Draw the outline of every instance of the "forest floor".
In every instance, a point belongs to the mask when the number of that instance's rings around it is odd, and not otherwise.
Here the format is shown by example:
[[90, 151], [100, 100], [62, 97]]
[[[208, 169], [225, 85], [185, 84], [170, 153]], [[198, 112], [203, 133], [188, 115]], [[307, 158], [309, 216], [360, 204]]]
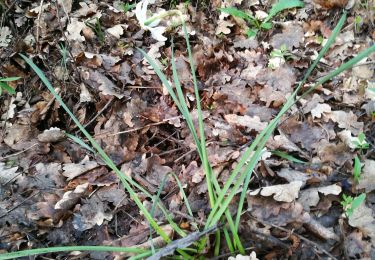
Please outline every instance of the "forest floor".
[[[21, 77], [7, 83], [15, 92], [4, 90], [0, 97], [0, 254], [28, 249], [75, 245], [103, 245], [150, 249], [150, 231], [155, 247], [164, 247], [129, 194], [123, 187], [118, 177], [95, 151], [83, 144], [90, 144], [55, 97], [19, 54], [25, 54], [40, 68], [69, 108], [122, 172], [154, 196], [160, 191], [160, 200], [180, 229], [189, 234], [203, 229], [211, 210], [205, 173], [192, 134], [172, 98], [139, 49], [143, 49], [157, 64], [172, 83], [171, 56], [173, 52], [186, 103], [197, 127], [199, 119], [186, 43], [181, 26], [172, 26], [173, 18], [168, 16], [160, 23], [168, 28], [161, 37], [151, 25], [151, 32], [137, 20], [135, 2], [86, 0], [46, 1], [1, 1], [0, 48], [0, 78]], [[240, 188], [229, 206], [229, 212], [234, 216], [241, 215], [238, 233], [248, 259], [375, 259], [375, 56], [371, 55], [298, 100], [282, 118], [267, 142], [262, 156], [253, 171], [249, 186]], [[192, 49], [201, 102], [208, 159], [217, 182], [223, 188], [244, 151], [278, 113], [314, 61], [346, 9], [347, 18], [335, 41], [302, 88], [302, 92], [365, 49], [375, 44], [374, 1], [302, 1], [303, 5], [278, 12], [269, 22], [271, 26], [260, 27], [277, 0], [157, 1], [148, 6], [149, 13], [178, 9], [183, 13]], [[208, 258], [225, 258], [238, 255], [242, 251], [230, 247], [222, 231], [228, 225], [224, 220], [216, 228], [222, 240], [211, 234], [201, 255]], [[113, 259], [122, 253], [108, 252], [75, 251], [43, 254], [37, 259]], [[173, 241], [182, 237], [171, 228], [161, 210], [152, 210], [154, 202], [138, 189], [134, 188], [139, 199]], [[234, 7], [257, 18], [252, 22], [218, 9]], [[241, 212], [236, 212], [242, 189], [247, 190], [245, 203]], [[176, 179], [170, 172], [176, 175], [188, 199], [187, 204]]]

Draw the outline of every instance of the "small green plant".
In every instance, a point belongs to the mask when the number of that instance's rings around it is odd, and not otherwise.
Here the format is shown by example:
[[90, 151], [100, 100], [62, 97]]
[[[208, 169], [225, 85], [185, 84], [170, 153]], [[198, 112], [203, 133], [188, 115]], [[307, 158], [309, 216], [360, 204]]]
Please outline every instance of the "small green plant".
[[122, 5], [122, 6], [124, 13], [126, 13], [132, 9], [136, 7], [136, 3], [132, 4], [126, 3]]
[[61, 67], [65, 68], [64, 69], [64, 73], [68, 72], [67, 71], [68, 52], [67, 46], [62, 43], [61, 42], [58, 46], [60, 54], [61, 54]]
[[274, 49], [271, 53], [270, 55], [271, 57], [269, 61], [268, 66], [273, 69], [278, 67], [282, 64], [283, 64], [288, 60], [292, 58], [292, 55], [287, 48], [285, 44], [284, 44], [280, 46], [280, 49]]
[[361, 16], [357, 15], [356, 17], [355, 15], [354, 24], [354, 28], [356, 33], [358, 33], [359, 32], [361, 27], [363, 23], [363, 20]]
[[250, 38], [255, 37], [259, 31], [263, 29], [268, 30], [272, 28], [272, 24], [270, 21], [272, 18], [282, 11], [290, 8], [303, 7], [304, 5], [303, 1], [297, 0], [280, 0], [273, 5], [267, 17], [263, 21], [249, 14], [234, 7], [220, 8], [219, 11], [224, 12], [236, 17], [240, 18], [244, 20], [248, 23], [249, 27], [246, 31], [247, 36]]
[[365, 199], [367, 194], [363, 193], [362, 194], [354, 198], [352, 196], [348, 196], [344, 194], [343, 193], [342, 201], [340, 201], [340, 205], [341, 204], [346, 215], [346, 216], [350, 218], [355, 210], [356, 209], [358, 208]]
[[0, 95], [1, 95], [3, 90], [5, 90], [10, 94], [14, 94], [17, 92], [10, 86], [9, 86], [7, 82], [15, 81], [21, 78], [19, 77], [8, 77], [4, 78], [0, 78]]
[[358, 149], [362, 150], [367, 149], [369, 148], [369, 144], [366, 140], [366, 137], [364, 133], [360, 133], [357, 138], [356, 138], [352, 141], [353, 143], [356, 147], [356, 149]]
[[361, 171], [361, 163], [359, 157], [356, 155], [354, 159], [354, 164], [353, 177], [356, 183], [358, 183], [360, 179]]
[[[100, 43], [103, 44], [105, 40], [105, 35], [100, 22], [99, 18], [94, 18], [85, 22], [86, 26], [87, 26], [93, 30], [97, 36], [99, 40]], [[94, 21], [94, 22], [91, 21], [95, 20]]]
[[306, 164], [306, 162], [296, 158], [293, 156], [287, 153], [281, 151], [275, 150], [276, 151], [271, 151], [271, 153], [275, 155], [290, 161], [296, 163]]

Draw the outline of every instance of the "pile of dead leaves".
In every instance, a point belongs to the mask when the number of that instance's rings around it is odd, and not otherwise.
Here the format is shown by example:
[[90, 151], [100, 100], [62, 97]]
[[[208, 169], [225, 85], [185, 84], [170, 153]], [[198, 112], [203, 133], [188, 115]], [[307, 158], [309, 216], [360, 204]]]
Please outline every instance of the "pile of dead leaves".
[[[174, 37], [176, 65], [193, 118], [197, 119], [196, 104], [184, 39], [179, 28], [169, 28], [165, 34], [167, 41], [156, 41], [140, 26], [133, 9], [126, 10], [123, 1], [21, 1], [1, 4], [3, 11], [0, 32], [1, 77], [23, 77], [12, 85], [18, 94], [0, 96], [0, 252], [64, 245], [112, 245], [132, 247], [149, 247], [150, 228], [127, 193], [122, 188], [117, 177], [93, 151], [68, 137], [67, 133], [83, 138], [69, 117], [18, 54], [27, 54], [43, 71], [69, 107], [121, 170], [151, 193], [156, 194], [163, 179], [167, 178], [161, 197], [162, 202], [179, 225], [188, 232], [194, 232], [203, 225], [210, 210], [204, 173], [191, 135], [183, 119], [156, 75], [137, 48], [145, 49], [167, 75], [171, 75], [171, 37]], [[374, 119], [375, 105], [374, 56], [370, 56], [353, 68], [299, 101], [284, 118], [268, 142], [247, 193], [247, 208], [241, 221], [240, 234], [242, 242], [262, 259], [291, 257], [311, 259], [321, 256], [370, 259], [375, 257], [375, 186]], [[158, 1], [152, 6], [155, 10], [177, 8], [186, 16], [202, 100], [209, 159], [219, 183], [223, 185], [247, 146], [277, 113], [315, 58], [339, 19], [341, 10], [336, 7], [346, 7], [349, 13], [347, 24], [309, 82], [317, 80], [375, 42], [372, 1], [339, 1], [331, 4], [306, 0], [304, 8], [290, 9], [275, 17], [272, 30], [260, 32], [256, 38], [248, 39], [243, 30], [243, 21], [219, 12], [218, 8], [233, 6], [254, 14], [268, 11], [274, 1], [215, 0], [202, 3], [185, 3]], [[353, 195], [367, 193], [366, 201], [348, 219], [340, 203], [343, 194]], [[195, 218], [189, 218], [178, 186], [170, 171], [178, 176], [188, 197]], [[99, 259], [112, 259], [116, 253], [82, 253], [73, 257]], [[357, 154], [363, 165], [359, 183], [353, 179], [353, 159]], [[283, 48], [288, 52], [288, 59], [274, 60], [271, 52]], [[354, 142], [364, 132], [369, 149], [358, 149]], [[168, 224], [162, 213], [155, 211], [155, 218], [161, 223]], [[145, 206], [151, 210], [152, 202], [139, 193]], [[172, 238], [179, 238], [166, 224], [165, 229]], [[228, 247], [223, 243], [220, 254], [228, 254]], [[63, 258], [69, 253], [60, 253], [50, 257]], [[281, 157], [271, 151], [277, 151], [292, 157]], [[238, 208], [235, 199], [230, 209]]]

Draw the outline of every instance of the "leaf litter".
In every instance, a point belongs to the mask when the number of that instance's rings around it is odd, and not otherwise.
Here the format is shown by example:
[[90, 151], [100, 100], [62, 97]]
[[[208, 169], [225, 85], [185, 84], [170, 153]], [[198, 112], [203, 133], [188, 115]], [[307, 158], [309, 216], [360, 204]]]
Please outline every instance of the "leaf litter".
[[[88, 0], [77, 4], [70, 1], [44, 4], [28, 2], [21, 5], [7, 6], [0, 32], [1, 77], [23, 76], [23, 82], [13, 86], [17, 92], [17, 96], [1, 95], [0, 117], [0, 219], [1, 253], [26, 248], [68, 245], [117, 245], [145, 248], [166, 246], [160, 237], [154, 236], [150, 242], [148, 225], [128, 195], [119, 185], [119, 180], [96, 154], [83, 148], [64, 133], [74, 134], [86, 142], [52, 96], [18, 57], [17, 53], [27, 53], [44, 71], [64, 100], [124, 174], [136, 181], [151, 194], [156, 195], [161, 183], [165, 180], [160, 199], [171, 216], [189, 234], [184, 240], [168, 225], [162, 226], [175, 241], [160, 251], [159, 256], [165, 256], [201, 237], [192, 223], [204, 223], [210, 210], [204, 173], [191, 135], [168, 94], [150, 66], [136, 48], [141, 48], [158, 61], [159, 65], [171, 79], [171, 36], [174, 38], [177, 71], [181, 77], [184, 96], [197, 126], [196, 105], [184, 40], [178, 29], [163, 21], [152, 26], [140, 24], [134, 8], [123, 13], [118, 1], [99, 2]], [[321, 257], [325, 251], [339, 259], [343, 257], [371, 258], [375, 251], [375, 236], [373, 198], [374, 138], [374, 56], [370, 55], [352, 69], [339, 75], [310, 94], [301, 98], [286, 116], [266, 144], [267, 152], [255, 170], [255, 174], [247, 190], [247, 203], [240, 224], [240, 238], [255, 250], [245, 256], [237, 255], [235, 259], [249, 259], [293, 256], [302, 259]], [[269, 12], [272, 1], [207, 1], [203, 4], [193, 1], [187, 4], [171, 1], [183, 12], [192, 41], [193, 52], [203, 109], [208, 152], [214, 175], [221, 184], [225, 183], [245, 148], [278, 112], [334, 28], [342, 6], [348, 9], [349, 17], [346, 25], [311, 79], [319, 79], [374, 41], [373, 24], [369, 18], [373, 11], [358, 1], [315, 1], [306, 1], [303, 8], [286, 10], [274, 18], [273, 29], [258, 32], [257, 37], [248, 39], [243, 33], [246, 23], [216, 10], [233, 6], [247, 11], [256, 17]], [[367, 193], [367, 199], [347, 219], [340, 204], [342, 194]], [[273, 68], [268, 66], [272, 51], [285, 47], [290, 54], [280, 66]], [[360, 156], [363, 166], [358, 184], [352, 177], [354, 155]], [[177, 175], [188, 198], [194, 218], [188, 217], [186, 204], [171, 171]], [[159, 1], [150, 1], [149, 8], [156, 13], [170, 8], [170, 4]], [[369, 149], [358, 149], [354, 142], [362, 132], [370, 144]], [[307, 162], [303, 164], [273, 155], [269, 151], [280, 151]], [[113, 259], [120, 253], [89, 253], [90, 258]], [[151, 209], [153, 204], [139, 192], [142, 203]], [[256, 230], [264, 235], [248, 236], [245, 229]], [[225, 255], [231, 250], [223, 244], [220, 248], [220, 255]], [[67, 253], [56, 253], [49, 257], [68, 257]], [[67, 47], [66, 59], [61, 52], [61, 44]], [[165, 222], [163, 215], [156, 210], [155, 217]], [[235, 197], [230, 208], [235, 207], [239, 197]], [[297, 245], [295, 236], [304, 238]], [[87, 257], [86, 253], [80, 252], [77, 257]], [[208, 256], [212, 256], [213, 248], [209, 248]], [[62, 77], [57, 74], [64, 69]]]

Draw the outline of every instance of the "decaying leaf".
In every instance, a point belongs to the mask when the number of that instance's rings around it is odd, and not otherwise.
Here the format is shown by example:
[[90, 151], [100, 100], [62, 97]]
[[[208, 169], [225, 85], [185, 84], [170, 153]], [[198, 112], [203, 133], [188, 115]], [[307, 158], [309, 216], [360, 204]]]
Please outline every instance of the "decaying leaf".
[[7, 167], [5, 163], [1, 162], [0, 163], [0, 185], [4, 185], [10, 181], [12, 180], [20, 174], [18, 173], [17, 172], [17, 171], [19, 167]]
[[83, 231], [93, 228], [96, 225], [101, 226], [105, 220], [110, 221], [113, 216], [113, 210], [110, 214], [108, 209], [106, 211], [106, 206], [98, 197], [94, 195], [89, 199], [85, 201], [85, 202], [80, 208], [79, 214], [74, 214], [73, 225], [76, 230]]
[[265, 221], [279, 226], [284, 226], [290, 223], [302, 223], [309, 222], [310, 218], [309, 214], [303, 211], [303, 207], [300, 203], [296, 202], [288, 203], [282, 203], [274, 200], [270, 198], [257, 196], [253, 196], [248, 194], [247, 199], [249, 207], [248, 211], [257, 219], [261, 221]]
[[66, 34], [67, 39], [71, 40], [72, 41], [76, 41], [81, 42], [85, 41], [85, 37], [82, 35], [81, 34], [82, 30], [87, 27], [84, 22], [80, 22], [78, 19], [72, 18], [70, 24], [68, 24], [67, 29], [65, 34]]
[[54, 208], [56, 209], [63, 210], [68, 210], [72, 207], [79, 201], [81, 197], [83, 197], [87, 190], [89, 185], [90, 184], [86, 183], [77, 186], [74, 191], [69, 191], [65, 192], [62, 198], [56, 203]]
[[331, 194], [335, 195], [339, 195], [341, 193], [342, 189], [339, 185], [335, 184], [327, 186], [315, 188], [305, 189], [307, 190], [302, 190], [300, 196], [298, 200], [299, 203], [301, 203], [306, 211], [309, 211], [310, 207], [318, 205], [318, 204], [320, 200], [319, 193], [320, 193], [326, 196], [327, 195]]
[[63, 140], [66, 136], [64, 132], [60, 129], [55, 127], [51, 127], [50, 129], [44, 130], [44, 132], [38, 135], [38, 140], [45, 143], [56, 142]]
[[81, 71], [82, 76], [84, 79], [86, 84], [95, 88], [96, 88], [101, 91], [103, 95], [115, 96], [116, 97], [120, 99], [124, 97], [124, 94], [121, 94], [120, 91], [114, 83], [108, 78], [97, 70], [90, 70], [86, 71]]
[[304, 35], [302, 27], [300, 25], [294, 24], [286, 23], [283, 29], [283, 33], [275, 34], [272, 38], [270, 43], [275, 49], [279, 49], [283, 46], [285, 46], [288, 50], [292, 51], [294, 47], [295, 48], [298, 48], [300, 44], [303, 40]]
[[374, 244], [375, 238], [375, 220], [373, 210], [367, 206], [366, 206], [365, 202], [362, 202], [359, 207], [356, 208], [353, 212], [353, 213], [349, 219], [349, 224], [353, 227], [359, 228], [364, 234], [364, 235], [368, 236], [372, 239], [372, 243]]
[[11, 40], [12, 36], [11, 32], [9, 28], [10, 27], [5, 26], [0, 28], [0, 47], [7, 47], [9, 44]]
[[356, 190], [365, 189], [366, 192], [370, 192], [374, 190], [375, 190], [375, 161], [373, 160], [366, 159], [364, 162], [364, 166], [361, 173], [360, 177], [359, 182], [356, 186]]

